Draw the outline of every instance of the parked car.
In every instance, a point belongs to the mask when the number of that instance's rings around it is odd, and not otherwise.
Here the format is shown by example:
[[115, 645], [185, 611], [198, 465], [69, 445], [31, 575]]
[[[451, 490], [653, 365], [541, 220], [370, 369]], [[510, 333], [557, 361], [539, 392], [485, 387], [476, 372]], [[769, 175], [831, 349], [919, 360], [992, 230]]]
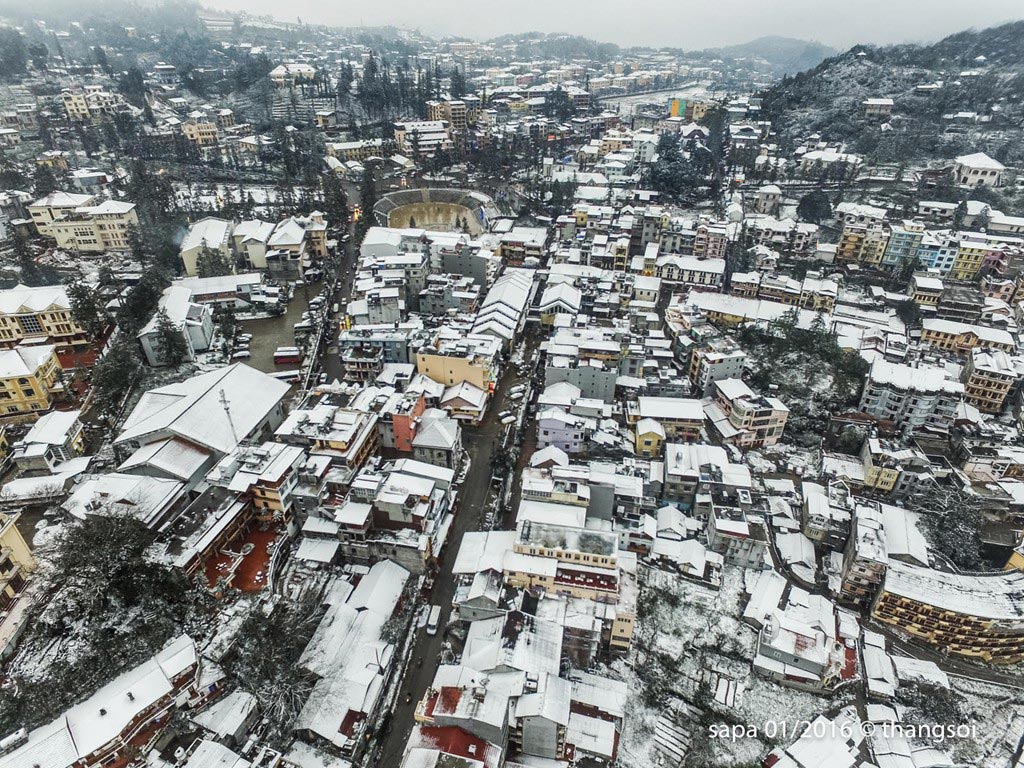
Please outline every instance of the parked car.
[[431, 607], [427, 622], [426, 629], [428, 635], [436, 635], [437, 633], [440, 619], [441, 607], [437, 605]]
[[237, 360], [243, 360], [251, 358], [251, 352], [247, 349], [243, 349], [233, 353], [230, 359]]

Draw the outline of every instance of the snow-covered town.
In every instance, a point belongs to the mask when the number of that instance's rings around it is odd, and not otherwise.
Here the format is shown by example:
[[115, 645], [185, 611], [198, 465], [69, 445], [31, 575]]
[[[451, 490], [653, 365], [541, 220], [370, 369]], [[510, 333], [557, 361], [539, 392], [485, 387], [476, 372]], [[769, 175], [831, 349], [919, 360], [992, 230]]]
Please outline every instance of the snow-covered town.
[[[1024, 762], [1024, 20], [936, 18], [937, 33], [842, 34], [824, 21], [815, 38], [734, 36], [720, 47], [583, 35], [590, 27], [487, 37], [487, 7], [475, 9], [478, 37], [423, 33], [397, 12], [379, 27], [306, 14], [297, 22], [179, 2], [106, 1], [0, 8], [0, 768], [1020, 768]], [[724, 30], [725, 10], [699, 11]]]

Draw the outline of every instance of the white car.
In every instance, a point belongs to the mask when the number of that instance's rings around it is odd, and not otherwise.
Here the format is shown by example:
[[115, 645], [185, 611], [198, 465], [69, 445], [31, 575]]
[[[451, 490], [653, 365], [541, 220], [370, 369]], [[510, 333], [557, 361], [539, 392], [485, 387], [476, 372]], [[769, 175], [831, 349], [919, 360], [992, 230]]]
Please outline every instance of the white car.
[[501, 419], [501, 424], [506, 425], [510, 425], [516, 421], [516, 417], [512, 414]]
[[235, 352], [232, 354], [231, 359], [236, 360], [243, 360], [248, 359], [252, 356], [248, 349], [244, 349]]
[[521, 391], [517, 392], [513, 392], [509, 394], [508, 399], [514, 402], [521, 400], [524, 396], [524, 392]]

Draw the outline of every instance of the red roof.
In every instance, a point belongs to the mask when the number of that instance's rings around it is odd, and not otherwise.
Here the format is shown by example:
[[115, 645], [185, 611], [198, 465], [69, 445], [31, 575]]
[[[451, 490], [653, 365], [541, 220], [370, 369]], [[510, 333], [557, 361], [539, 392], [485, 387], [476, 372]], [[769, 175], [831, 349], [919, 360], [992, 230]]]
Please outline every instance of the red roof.
[[485, 740], [472, 735], [461, 728], [453, 726], [439, 727], [421, 726], [418, 729], [420, 744], [414, 744], [416, 733], [411, 737], [409, 746], [421, 746], [434, 748], [446, 753], [470, 759], [482, 761], [489, 768], [498, 768], [498, 762], [500, 758], [500, 750]]

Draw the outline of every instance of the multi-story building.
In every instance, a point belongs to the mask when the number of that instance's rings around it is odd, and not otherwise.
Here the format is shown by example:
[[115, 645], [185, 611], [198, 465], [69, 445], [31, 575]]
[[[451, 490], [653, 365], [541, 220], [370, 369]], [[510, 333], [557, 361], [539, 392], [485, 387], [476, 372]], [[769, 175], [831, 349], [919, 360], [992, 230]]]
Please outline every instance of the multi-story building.
[[498, 338], [485, 334], [468, 334], [461, 338], [443, 338], [439, 336], [431, 345], [421, 348], [416, 357], [417, 371], [431, 379], [446, 386], [467, 382], [486, 393], [491, 392], [497, 380], [500, 344]]
[[326, 223], [323, 212], [315, 211], [307, 216], [292, 216], [273, 223], [254, 219], [238, 223], [214, 217], [206, 217], [193, 223], [180, 244], [180, 254], [187, 276], [199, 276], [203, 259], [212, 255], [225, 262], [233, 272], [237, 263], [243, 264], [249, 269], [265, 271], [272, 277], [290, 280], [301, 278], [314, 259], [327, 256]]
[[48, 411], [63, 390], [60, 367], [56, 354], [56, 347], [52, 345], [20, 345], [10, 349], [0, 350], [0, 416]]
[[207, 475], [208, 482], [238, 493], [246, 493], [251, 497], [257, 513], [268, 519], [275, 518], [285, 522], [291, 519], [300, 472], [306, 457], [306, 450], [296, 445], [288, 445], [276, 442], [265, 442], [260, 445], [241, 445], [222, 459]]
[[889, 236], [882, 259], [882, 265], [887, 266], [894, 266], [905, 263], [916, 263], [920, 246], [925, 232], [925, 228], [923, 223], [911, 220], [904, 220], [899, 224], [892, 224], [889, 228]]
[[979, 349], [973, 349], [963, 369], [962, 378], [964, 385], [964, 400], [987, 413], [1001, 413], [1007, 398], [1020, 375], [1014, 360], [1006, 353], [1000, 350], [987, 351]]
[[957, 236], [958, 247], [951, 271], [951, 276], [958, 280], [974, 280], [994, 245], [983, 233], [960, 232]]
[[134, 203], [112, 200], [103, 201], [93, 196], [55, 192], [28, 205], [28, 210], [39, 234], [55, 239], [59, 248], [77, 252], [127, 251], [130, 246], [129, 232], [140, 225]]
[[635, 424], [643, 419], [654, 419], [662, 425], [669, 440], [697, 440], [704, 421], [704, 412], [700, 400], [689, 398], [657, 397], [640, 396], [635, 402], [627, 402], [627, 420], [629, 424]]
[[0, 513], [0, 635], [6, 642], [0, 640], [0, 657], [6, 658], [11, 646], [19, 633], [13, 624], [19, 621], [18, 612], [27, 617], [26, 613], [12, 611], [19, 599], [23, 594], [30, 575], [36, 569], [36, 562], [29, 548], [17, 526], [18, 514], [10, 515]]
[[860, 453], [863, 471], [863, 486], [878, 492], [896, 495], [903, 495], [924, 490], [928, 485], [934, 482], [934, 476], [929, 458], [917, 447], [902, 447], [875, 437], [870, 437], [865, 440]]
[[1004, 165], [985, 154], [980, 152], [956, 157], [954, 167], [954, 178], [959, 185], [971, 187], [988, 186], [999, 187], [1002, 182], [1002, 174], [1006, 169]]
[[926, 366], [912, 367], [876, 359], [869, 371], [860, 400], [860, 410], [878, 419], [892, 422], [899, 428], [909, 432], [924, 430], [942, 432], [949, 430], [964, 392], [964, 385], [950, 376], [945, 369]]
[[[655, 274], [668, 284], [708, 290], [720, 290], [725, 270], [725, 260], [720, 258], [704, 258], [693, 256], [683, 256], [671, 254], [655, 255]], [[656, 251], [659, 247], [655, 242], [647, 247]]]
[[902, 632], [935, 647], [942, 652], [971, 657], [990, 663], [1011, 664], [1024, 660], [1024, 615], [1021, 610], [1020, 596], [1024, 590], [1024, 572], [1015, 570], [976, 574], [958, 574], [892, 561], [870, 610], [873, 619], [898, 628]]
[[889, 227], [882, 226], [846, 225], [842, 232], [836, 254], [836, 261], [842, 263], [855, 263], [870, 267], [878, 267], [882, 263], [890, 235]]
[[426, 121], [409, 121], [394, 123], [394, 140], [400, 152], [410, 157], [418, 155], [433, 155], [440, 151], [450, 151], [453, 147], [450, 126], [446, 120], [428, 120]]
[[781, 252], [790, 252], [798, 254], [812, 254], [817, 246], [819, 230], [817, 225], [801, 222], [788, 218], [780, 220], [773, 217], [758, 214], [754, 214], [746, 218], [746, 246], [762, 245]]
[[914, 300], [922, 310], [934, 312], [937, 308], [944, 289], [943, 281], [938, 276], [929, 274], [915, 274], [911, 279], [908, 291], [910, 298]]
[[72, 315], [70, 301], [63, 286], [47, 286], [31, 287], [19, 285], [14, 288], [0, 291], [0, 346], [13, 347], [24, 341], [34, 344], [44, 342], [54, 344], [61, 351], [88, 344], [89, 340], [87, 334], [75, 321]]
[[712, 402], [705, 406], [705, 412], [724, 442], [747, 448], [761, 447], [774, 445], [781, 439], [790, 411], [778, 398], [757, 395], [739, 378], [729, 378], [713, 382], [711, 390]]
[[55, 191], [28, 204], [26, 209], [38, 233], [44, 236], [53, 237], [52, 225], [56, 222], [74, 214], [75, 210], [81, 207], [87, 207], [98, 203], [101, 199], [93, 195], [71, 193], [60, 191]]
[[663, 499], [685, 509], [693, 507], [698, 491], [702, 493], [717, 489], [726, 491], [749, 490], [752, 484], [750, 472], [744, 465], [731, 462], [723, 447], [698, 443], [666, 443], [665, 448], [664, 481], [662, 493]]
[[158, 303], [158, 309], [137, 335], [149, 366], [158, 366], [170, 364], [166, 358], [164, 332], [161, 321], [164, 317], [180, 336], [184, 346], [183, 360], [192, 361], [197, 353], [209, 349], [214, 335], [213, 310], [212, 305], [193, 302], [191, 289], [180, 285], [172, 285], [165, 289]]
[[204, 118], [196, 118], [185, 122], [181, 126], [182, 133], [186, 139], [199, 147], [203, 147], [216, 145], [219, 140], [219, 131], [216, 123]]
[[694, 390], [705, 396], [710, 395], [713, 383], [725, 379], [737, 379], [741, 377], [749, 356], [730, 337], [719, 337], [711, 340], [706, 346], [694, 348], [690, 355], [689, 378]]
[[108, 91], [98, 85], [88, 85], [82, 88], [66, 89], [61, 93], [61, 100], [68, 118], [72, 122], [88, 122], [113, 116], [124, 108], [124, 101], [120, 95]]
[[853, 520], [851, 533], [843, 553], [841, 577], [840, 599], [844, 602], [865, 606], [869, 604], [884, 579], [888, 564], [888, 558], [881, 511], [877, 507], [862, 505], [857, 507]]
[[[324, 455], [329, 457], [336, 466], [348, 469], [353, 472], [361, 468], [376, 451], [380, 442], [378, 431], [379, 416], [374, 413], [322, 404], [310, 407], [292, 410], [274, 434], [279, 441], [307, 447], [312, 455]], [[396, 424], [396, 433], [392, 440], [400, 450], [408, 450], [404, 444], [411, 444], [411, 436], [405, 439]]]
[[829, 481], [827, 486], [805, 480], [802, 484], [803, 503], [801, 514], [801, 531], [810, 539], [837, 550], [842, 549], [850, 533], [854, 508], [853, 498], [847, 485], [840, 481]]
[[1000, 350], [1012, 354], [1016, 347], [1013, 337], [1008, 331], [987, 326], [975, 325], [938, 318], [927, 318], [922, 322], [921, 343], [932, 346], [940, 350], [960, 355], [966, 355], [976, 348], [987, 350]]
[[39, 418], [26, 435], [15, 444], [11, 453], [12, 459], [22, 472], [39, 472], [52, 473], [59, 464], [81, 455], [84, 451], [84, 436], [82, 423], [79, 419], [81, 411], [52, 411]]
[[380, 156], [383, 151], [383, 139], [365, 139], [348, 142], [330, 142], [326, 144], [326, 148], [328, 156], [339, 158], [347, 162], [362, 161], [374, 156]]

